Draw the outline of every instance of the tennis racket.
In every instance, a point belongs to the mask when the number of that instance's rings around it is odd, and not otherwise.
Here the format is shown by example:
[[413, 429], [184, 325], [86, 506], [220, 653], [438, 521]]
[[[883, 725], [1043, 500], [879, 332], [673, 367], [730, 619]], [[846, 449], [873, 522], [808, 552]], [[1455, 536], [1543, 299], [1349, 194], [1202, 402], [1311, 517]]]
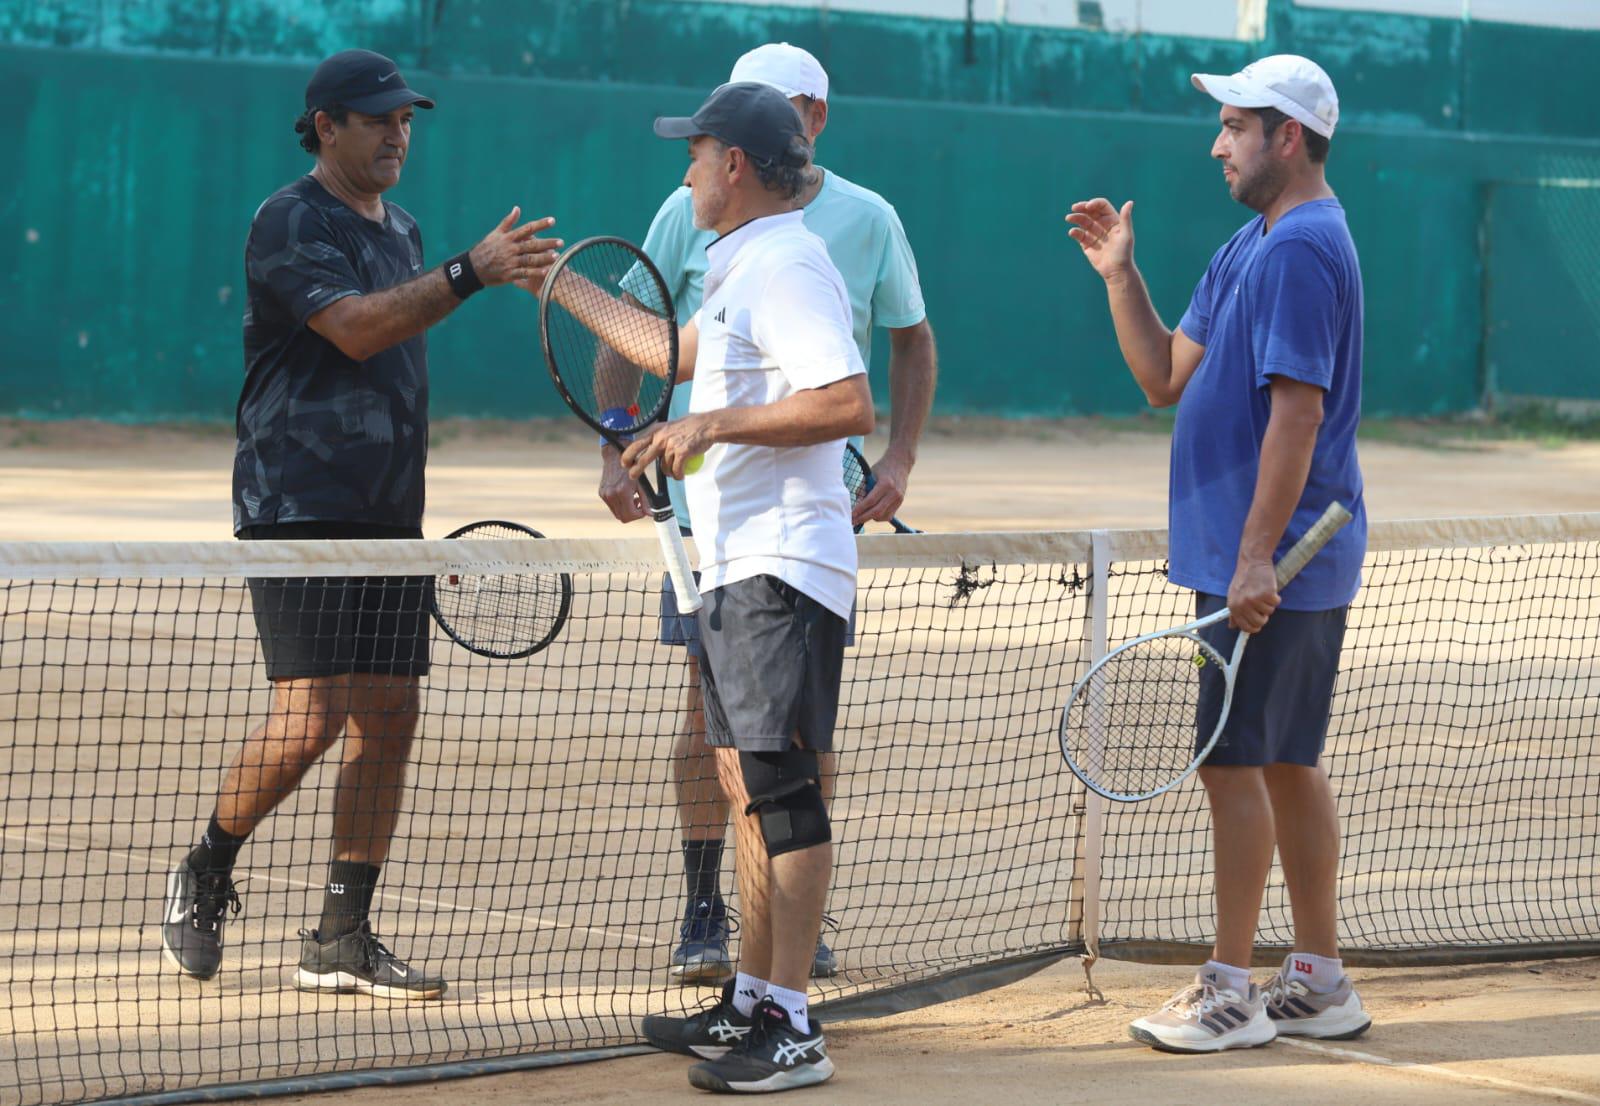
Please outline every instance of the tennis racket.
[[[1060, 723], [1060, 745], [1067, 766], [1087, 787], [1110, 800], [1127, 802], [1151, 798], [1172, 789], [1193, 773], [1218, 742], [1229, 713], [1238, 667], [1250, 635], [1240, 632], [1228, 660], [1199, 635], [1201, 630], [1227, 621], [1230, 611], [1225, 609], [1178, 627], [1134, 638], [1098, 660], [1074, 687]], [[1277, 588], [1281, 591], [1352, 516], [1343, 506], [1335, 502], [1276, 565]], [[1221, 710], [1210, 733], [1200, 733], [1202, 683], [1221, 680]]]
[[[844, 482], [850, 494], [852, 506], [860, 502], [875, 486], [875, 480], [868, 463], [859, 450], [847, 441], [844, 448], [843, 465]], [[917, 534], [923, 532], [905, 524], [895, 516], [890, 521], [896, 532], [904, 534]], [[854, 527], [857, 534], [863, 529], [864, 523]]]
[[[569, 616], [573, 591], [572, 577], [565, 573], [546, 572], [501, 574], [451, 573], [441, 574], [434, 579], [430, 601], [434, 619], [451, 639], [475, 654], [498, 659], [518, 659], [535, 654], [555, 640]], [[447, 539], [493, 539], [544, 538], [538, 531], [516, 523], [494, 520], [471, 523], [447, 535]]]
[[[557, 260], [540, 289], [539, 328], [550, 373], [560, 395], [575, 413], [620, 452], [638, 432], [665, 418], [676, 379], [678, 360], [678, 328], [672, 301], [657, 268], [639, 248], [617, 237], [592, 237], [576, 243]], [[639, 479], [674, 587], [680, 613], [696, 612], [702, 604], [668, 493], [663, 465], [657, 460], [655, 484], [642, 475]]]

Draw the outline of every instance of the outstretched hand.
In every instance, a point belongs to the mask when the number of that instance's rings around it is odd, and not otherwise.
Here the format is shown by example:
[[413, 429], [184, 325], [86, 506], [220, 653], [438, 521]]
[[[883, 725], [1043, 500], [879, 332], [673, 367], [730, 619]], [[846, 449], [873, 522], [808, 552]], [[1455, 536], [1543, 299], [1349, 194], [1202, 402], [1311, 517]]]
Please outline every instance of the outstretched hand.
[[1080, 246], [1086, 259], [1102, 277], [1109, 279], [1132, 268], [1134, 243], [1133, 216], [1134, 201], [1128, 200], [1119, 211], [1104, 197], [1073, 204], [1065, 220], [1073, 226], [1068, 233]]
[[555, 221], [551, 216], [517, 225], [521, 212], [520, 207], [513, 207], [494, 229], [470, 253], [472, 267], [485, 286], [492, 286], [514, 282], [525, 287], [532, 283], [535, 291], [554, 262], [563, 243], [560, 239], [538, 237], [538, 233], [551, 227]]

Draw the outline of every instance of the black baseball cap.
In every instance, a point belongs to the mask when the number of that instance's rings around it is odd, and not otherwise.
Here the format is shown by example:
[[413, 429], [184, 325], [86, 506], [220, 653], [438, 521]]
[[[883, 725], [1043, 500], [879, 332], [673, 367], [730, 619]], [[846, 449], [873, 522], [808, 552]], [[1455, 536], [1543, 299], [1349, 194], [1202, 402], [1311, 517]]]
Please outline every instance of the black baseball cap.
[[653, 131], [659, 138], [684, 139], [706, 135], [741, 149], [760, 162], [781, 161], [790, 148], [792, 139], [805, 137], [803, 122], [793, 104], [778, 90], [768, 85], [754, 82], [724, 84], [714, 90], [692, 117], [657, 117]]
[[338, 106], [368, 115], [382, 115], [401, 107], [413, 104], [428, 110], [435, 106], [433, 100], [409, 88], [393, 60], [372, 51], [353, 49], [334, 54], [319, 64], [306, 87], [305, 98], [307, 110], [318, 110]]

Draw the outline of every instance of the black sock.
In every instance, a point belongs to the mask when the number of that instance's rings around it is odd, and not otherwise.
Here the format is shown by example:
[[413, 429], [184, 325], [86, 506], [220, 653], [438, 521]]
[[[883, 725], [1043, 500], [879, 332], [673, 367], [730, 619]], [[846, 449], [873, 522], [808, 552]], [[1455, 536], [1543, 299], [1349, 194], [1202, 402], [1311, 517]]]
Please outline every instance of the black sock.
[[187, 857], [188, 866], [195, 872], [216, 871], [230, 874], [236, 862], [238, 854], [249, 835], [235, 835], [221, 828], [214, 813], [200, 841]]
[[330, 864], [322, 915], [317, 928], [319, 940], [326, 943], [356, 930], [367, 920], [381, 870], [379, 866], [366, 863], [334, 860]]
[[682, 846], [687, 894], [691, 905], [704, 901], [720, 901], [720, 861], [723, 845], [722, 840], [698, 840], [684, 839]]

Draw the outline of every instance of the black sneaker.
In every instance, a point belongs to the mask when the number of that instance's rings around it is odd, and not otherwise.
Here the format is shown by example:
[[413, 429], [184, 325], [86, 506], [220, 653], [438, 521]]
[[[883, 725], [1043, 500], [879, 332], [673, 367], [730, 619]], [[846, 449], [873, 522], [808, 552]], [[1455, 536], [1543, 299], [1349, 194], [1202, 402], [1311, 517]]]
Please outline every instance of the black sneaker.
[[229, 873], [219, 871], [195, 872], [186, 861], [180, 863], [169, 873], [161, 934], [164, 957], [181, 971], [197, 979], [206, 980], [214, 976], [222, 963], [223, 929], [229, 912], [237, 914], [242, 907]]
[[824, 1082], [834, 1074], [834, 1066], [828, 1055], [820, 1023], [813, 1018], [809, 1033], [801, 1034], [792, 1027], [787, 1011], [769, 998], [763, 998], [753, 1013], [751, 1029], [739, 1045], [720, 1058], [695, 1064], [689, 1070], [689, 1082], [697, 1088], [722, 1093], [767, 1093], [804, 1087]]
[[706, 1006], [698, 1013], [685, 1018], [654, 1015], [644, 1017], [641, 1026], [642, 1034], [650, 1044], [657, 1048], [705, 1059], [714, 1059], [722, 1056], [744, 1039], [751, 1029], [752, 1019], [739, 1013], [733, 1002], [734, 981], [724, 984], [719, 1001]]
[[412, 968], [396, 957], [375, 935], [366, 921], [357, 930], [324, 943], [317, 931], [301, 932], [304, 939], [301, 961], [293, 981], [296, 988], [304, 991], [345, 993], [362, 992], [381, 998], [412, 1000], [434, 999], [445, 993], [446, 983], [442, 978], [427, 976], [419, 969]]
[[726, 907], [719, 899], [693, 901], [688, 908], [680, 928], [680, 942], [673, 952], [669, 962], [669, 975], [681, 984], [720, 984], [734, 977], [734, 966], [728, 952], [728, 945], [733, 926]]

